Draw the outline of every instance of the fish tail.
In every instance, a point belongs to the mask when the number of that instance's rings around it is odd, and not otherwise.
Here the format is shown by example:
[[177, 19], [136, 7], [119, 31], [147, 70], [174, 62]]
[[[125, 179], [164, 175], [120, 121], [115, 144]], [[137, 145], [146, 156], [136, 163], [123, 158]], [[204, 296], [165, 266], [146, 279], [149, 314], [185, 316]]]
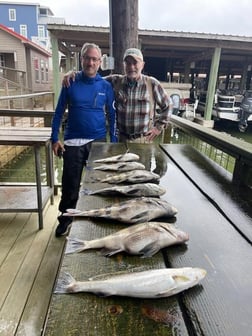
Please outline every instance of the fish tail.
[[65, 254], [69, 254], [77, 252], [83, 252], [81, 251], [85, 250], [85, 241], [81, 240], [77, 238], [73, 238], [67, 237], [67, 242], [68, 240], [66, 247]]
[[63, 273], [58, 279], [54, 293], [61, 294], [65, 293], [74, 292], [73, 288], [76, 283], [76, 280], [72, 277], [70, 273]]

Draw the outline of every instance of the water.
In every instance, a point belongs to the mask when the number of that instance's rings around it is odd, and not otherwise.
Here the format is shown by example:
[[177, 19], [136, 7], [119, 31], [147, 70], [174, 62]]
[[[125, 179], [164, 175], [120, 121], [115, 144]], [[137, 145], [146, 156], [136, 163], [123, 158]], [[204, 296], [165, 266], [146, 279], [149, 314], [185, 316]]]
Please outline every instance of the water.
[[223, 120], [221, 121], [215, 122], [215, 124], [214, 129], [219, 131], [227, 133], [237, 138], [245, 140], [247, 142], [252, 144], [252, 123], [249, 123], [249, 125], [245, 133], [239, 131], [238, 126], [238, 124], [234, 122], [224, 121]]

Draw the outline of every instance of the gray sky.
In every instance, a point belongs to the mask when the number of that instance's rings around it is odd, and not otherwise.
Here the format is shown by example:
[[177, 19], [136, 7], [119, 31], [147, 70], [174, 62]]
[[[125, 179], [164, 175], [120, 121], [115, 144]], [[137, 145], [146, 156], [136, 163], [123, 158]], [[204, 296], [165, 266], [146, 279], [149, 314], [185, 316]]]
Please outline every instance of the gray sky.
[[[252, 36], [252, 4], [251, 0], [188, 0], [139, 0], [139, 29], [165, 30], [181, 32], [192, 32], [222, 34], [248, 36]], [[28, 0], [16, 0], [16, 2], [36, 3], [50, 7], [54, 14], [56, 16], [65, 18], [67, 24], [72, 24], [109, 27], [109, 0], [42, 0], [38, 1]]]

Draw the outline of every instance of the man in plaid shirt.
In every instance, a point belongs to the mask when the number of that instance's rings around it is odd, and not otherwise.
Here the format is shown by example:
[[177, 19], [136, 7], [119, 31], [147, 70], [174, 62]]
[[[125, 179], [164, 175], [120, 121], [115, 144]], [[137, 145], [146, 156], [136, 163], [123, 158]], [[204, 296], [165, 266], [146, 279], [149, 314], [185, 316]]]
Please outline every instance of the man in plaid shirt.
[[[172, 108], [168, 95], [158, 80], [152, 77], [141, 74], [145, 64], [144, 62], [142, 53], [139, 49], [131, 48], [125, 51], [123, 61], [124, 59], [124, 67], [125, 75], [111, 75], [105, 78], [112, 83], [115, 92], [115, 96], [117, 115], [117, 124], [119, 132], [119, 141], [142, 142], [140, 143], [151, 142], [155, 137], [159, 135], [168, 123]], [[156, 113], [156, 107], [159, 107], [159, 114]]]

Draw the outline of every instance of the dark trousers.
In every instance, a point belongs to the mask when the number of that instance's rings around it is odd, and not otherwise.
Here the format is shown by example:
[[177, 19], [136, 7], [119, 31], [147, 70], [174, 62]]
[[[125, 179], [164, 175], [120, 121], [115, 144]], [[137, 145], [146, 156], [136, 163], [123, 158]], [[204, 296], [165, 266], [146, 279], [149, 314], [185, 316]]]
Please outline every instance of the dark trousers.
[[[63, 154], [63, 163], [62, 186], [62, 193], [61, 200], [59, 206], [59, 211], [63, 213], [69, 208], [75, 208], [78, 200], [81, 180], [83, 169], [86, 164], [89, 154], [91, 148], [92, 142], [86, 144], [81, 146], [64, 146], [65, 150]], [[103, 142], [107, 141], [105, 139], [95, 140], [96, 141]]]

